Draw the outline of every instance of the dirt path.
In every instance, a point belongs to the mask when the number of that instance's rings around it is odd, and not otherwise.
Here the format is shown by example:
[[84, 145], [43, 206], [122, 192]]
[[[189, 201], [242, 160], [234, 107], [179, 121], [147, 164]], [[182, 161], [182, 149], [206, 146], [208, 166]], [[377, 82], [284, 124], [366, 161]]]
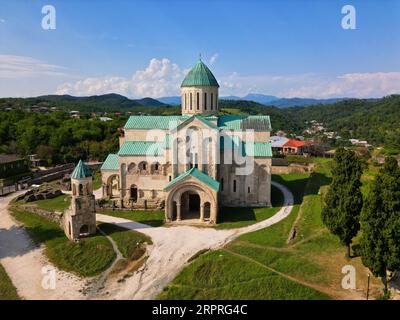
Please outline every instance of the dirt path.
[[130, 278], [126, 279], [125, 284], [117, 283], [110, 283], [103, 291], [110, 293], [100, 298], [125, 299], [152, 299], [181, 271], [191, 257], [198, 252], [205, 249], [215, 249], [220, 248], [242, 234], [262, 229], [270, 226], [280, 221], [289, 215], [293, 206], [293, 196], [289, 190], [283, 185], [273, 182], [274, 186], [280, 189], [284, 195], [284, 205], [275, 215], [270, 218], [249, 226], [237, 229], [223, 230], [218, 230], [211, 228], [199, 228], [188, 226], [162, 227], [153, 228], [139, 223], [124, 219], [105, 215], [97, 214], [97, 220], [103, 222], [112, 223], [128, 229], [136, 230], [152, 237], [153, 245], [148, 247], [148, 258], [144, 266]]
[[[0, 198], [0, 262], [3, 266], [10, 277], [20, 296], [26, 299], [46, 299], [50, 300], [57, 299], [83, 299], [85, 298], [80, 291], [85, 285], [85, 280], [68, 273], [60, 271], [56, 268], [46, 259], [43, 251], [44, 247], [35, 245], [25, 230], [14, 221], [8, 213], [7, 207], [10, 201], [22, 192]], [[55, 289], [44, 289], [42, 282], [48, 274], [42, 274], [42, 268], [52, 267], [55, 272], [56, 278]]]

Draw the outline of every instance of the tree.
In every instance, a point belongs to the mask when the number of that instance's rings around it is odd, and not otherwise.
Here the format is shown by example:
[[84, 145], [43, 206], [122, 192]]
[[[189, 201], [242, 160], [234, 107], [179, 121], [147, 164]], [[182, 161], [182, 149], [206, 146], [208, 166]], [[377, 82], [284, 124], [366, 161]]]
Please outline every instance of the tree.
[[340, 148], [335, 153], [334, 163], [332, 171], [333, 175], [332, 183], [328, 192], [324, 200], [324, 206], [322, 212], [322, 220], [325, 225], [334, 235], [338, 236], [342, 243], [347, 246], [347, 256], [350, 257], [350, 247], [352, 240], [357, 234], [360, 228], [359, 218], [363, 203], [363, 198], [360, 189], [361, 184], [360, 179], [362, 172], [362, 164], [360, 160], [353, 151]]
[[397, 162], [394, 158], [389, 157], [380, 171], [371, 188], [361, 214], [362, 235], [361, 242], [363, 264], [369, 268], [374, 275], [381, 278], [384, 285], [385, 294], [387, 291], [387, 271], [394, 271], [400, 269], [400, 169]]

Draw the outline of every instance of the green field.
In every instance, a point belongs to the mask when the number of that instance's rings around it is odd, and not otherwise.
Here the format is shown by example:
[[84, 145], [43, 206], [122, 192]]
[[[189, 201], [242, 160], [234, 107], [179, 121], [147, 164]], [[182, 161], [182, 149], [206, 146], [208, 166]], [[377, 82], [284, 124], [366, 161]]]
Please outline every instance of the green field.
[[24, 225], [27, 231], [35, 242], [44, 244], [46, 249], [45, 252], [50, 261], [59, 268], [66, 271], [72, 272], [80, 276], [93, 276], [98, 274], [107, 269], [111, 264], [116, 256], [111, 244], [107, 238], [101, 235], [95, 235], [83, 239], [78, 243], [73, 242], [68, 240], [64, 233], [57, 224], [49, 220], [29, 212], [12, 209], [11, 214]]
[[[323, 226], [321, 218], [322, 197], [331, 181], [330, 174], [331, 159], [313, 159], [317, 166], [311, 175], [301, 174], [274, 175], [272, 179], [287, 186], [294, 195], [295, 205], [290, 215], [279, 223], [261, 230], [243, 235], [220, 250], [210, 252], [199, 256], [176, 277], [159, 295], [158, 299], [325, 299], [344, 299], [363, 298], [368, 271], [362, 264], [359, 257], [348, 260], [345, 256], [345, 247]], [[358, 294], [341, 288], [341, 268], [349, 263], [356, 268]], [[296, 228], [296, 237], [290, 242], [288, 238], [292, 228]], [[375, 289], [371, 289], [371, 296], [380, 294]], [[371, 288], [377, 283], [377, 279], [372, 278]]]
[[255, 208], [239, 207], [235, 208], [231, 207], [224, 207], [219, 210], [218, 215], [218, 224], [214, 227], [217, 229], [226, 229], [237, 228], [247, 226], [266, 219], [272, 216], [279, 210], [283, 203], [283, 196], [279, 189], [272, 186], [271, 189], [272, 208]]
[[146, 248], [145, 249], [146, 244], [152, 244], [151, 238], [139, 232], [133, 230], [129, 230], [118, 226], [113, 224], [104, 223], [100, 223], [98, 226], [105, 234], [109, 236], [114, 240], [117, 245], [119, 250], [125, 259], [132, 260], [136, 260], [140, 258], [145, 252]]
[[71, 200], [71, 196], [67, 195], [62, 195], [55, 198], [51, 199], [40, 200], [32, 202], [31, 203], [44, 210], [51, 211], [58, 211], [62, 212], [70, 206]]
[[164, 223], [165, 214], [164, 211], [146, 211], [138, 210], [126, 211], [118, 210], [102, 209], [98, 209], [97, 212], [98, 213], [126, 219], [129, 220], [134, 221], [156, 227], [163, 225]]
[[0, 300], [19, 300], [20, 298], [15, 287], [14, 286], [11, 281], [2, 265], [0, 263]]

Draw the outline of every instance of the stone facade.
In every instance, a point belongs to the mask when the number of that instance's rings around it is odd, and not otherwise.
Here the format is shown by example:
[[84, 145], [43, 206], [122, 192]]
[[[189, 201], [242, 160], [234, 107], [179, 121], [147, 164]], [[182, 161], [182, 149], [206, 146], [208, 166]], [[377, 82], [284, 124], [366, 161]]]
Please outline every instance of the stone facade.
[[92, 182], [92, 176], [73, 178], [75, 170], [72, 175], [71, 182], [72, 196], [70, 208], [64, 212], [64, 229], [65, 233], [69, 239], [74, 240], [96, 233], [96, 223], [95, 200], [95, 196], [93, 195]]
[[[240, 206], [259, 207], [271, 205], [271, 164], [272, 152], [270, 144], [270, 124], [268, 116], [219, 116], [218, 111], [218, 85], [215, 78], [209, 79], [211, 73], [208, 69], [207, 74], [193, 75], [193, 70], [189, 73], [195, 81], [193, 85], [185, 78], [181, 89], [182, 99], [181, 116], [132, 116], [125, 125], [123, 135], [120, 139], [120, 151], [115, 155], [109, 155], [102, 168], [103, 197], [114, 201], [121, 207], [136, 209], [165, 209], [165, 217], [167, 221], [196, 220], [201, 222], [216, 223], [218, 218], [218, 207], [223, 206]], [[243, 153], [241, 160], [246, 164], [236, 160], [236, 153]], [[198, 79], [213, 83], [213, 85], [201, 85]], [[243, 170], [250, 166], [250, 171]], [[239, 148], [243, 145], [245, 151]]]

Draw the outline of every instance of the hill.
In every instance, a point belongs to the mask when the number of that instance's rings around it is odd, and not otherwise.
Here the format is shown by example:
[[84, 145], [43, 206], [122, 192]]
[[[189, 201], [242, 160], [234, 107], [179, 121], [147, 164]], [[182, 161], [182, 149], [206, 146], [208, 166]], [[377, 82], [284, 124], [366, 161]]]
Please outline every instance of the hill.
[[28, 98], [0, 98], [0, 108], [5, 108], [9, 107], [16, 108], [26, 108], [34, 105], [46, 107], [56, 107], [62, 110], [73, 110], [90, 112], [99, 111], [126, 111], [132, 108], [139, 107], [159, 107], [166, 106], [166, 104], [151, 98], [135, 99], [130, 99], [118, 94], [106, 94], [102, 95], [98, 95], [85, 97], [78, 97], [67, 95], [50, 95]]

